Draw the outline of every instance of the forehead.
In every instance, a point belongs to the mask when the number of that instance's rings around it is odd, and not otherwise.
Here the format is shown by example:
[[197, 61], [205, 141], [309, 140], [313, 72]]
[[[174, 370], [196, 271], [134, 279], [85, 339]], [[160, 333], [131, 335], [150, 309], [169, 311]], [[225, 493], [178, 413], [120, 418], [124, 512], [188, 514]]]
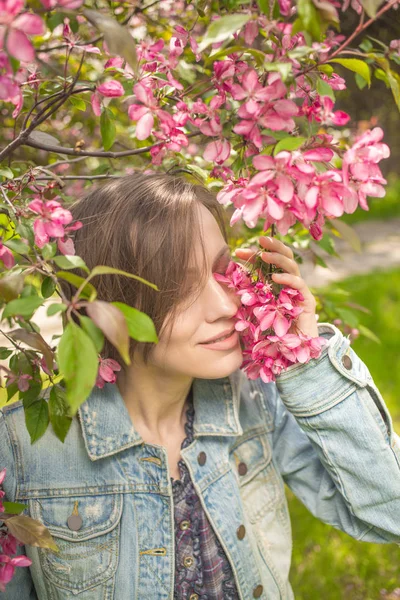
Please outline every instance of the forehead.
[[229, 250], [218, 224], [215, 218], [209, 210], [204, 205], [199, 205], [198, 210], [198, 226], [199, 228], [198, 235], [195, 236], [193, 252], [195, 263], [198, 265], [202, 258], [201, 238], [203, 241], [206, 258], [211, 266], [219, 254], [228, 254]]

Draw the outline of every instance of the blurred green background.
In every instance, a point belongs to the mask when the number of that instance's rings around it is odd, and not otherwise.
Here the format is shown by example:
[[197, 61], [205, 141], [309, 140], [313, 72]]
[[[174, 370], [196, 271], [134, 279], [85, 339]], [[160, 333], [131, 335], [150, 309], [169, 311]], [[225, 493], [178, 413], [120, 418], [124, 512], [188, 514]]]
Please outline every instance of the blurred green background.
[[[400, 598], [400, 548], [395, 544], [374, 544], [356, 541], [347, 535], [316, 520], [288, 489], [289, 507], [292, 521], [294, 546], [291, 578], [296, 600], [375, 600]], [[381, 339], [379, 344], [362, 336], [353, 341], [351, 345], [368, 367], [390, 410], [396, 432], [400, 434], [400, 267], [388, 270], [382, 265], [382, 270], [372, 272], [367, 275], [355, 276], [330, 285], [334, 288], [338, 286], [351, 293], [351, 300], [369, 309], [370, 314], [363, 314], [362, 322]], [[370, 221], [371, 228], [377, 220], [400, 218], [400, 181], [394, 180], [385, 199], [369, 200], [370, 212], [359, 211], [342, 219], [355, 226], [360, 222]]]

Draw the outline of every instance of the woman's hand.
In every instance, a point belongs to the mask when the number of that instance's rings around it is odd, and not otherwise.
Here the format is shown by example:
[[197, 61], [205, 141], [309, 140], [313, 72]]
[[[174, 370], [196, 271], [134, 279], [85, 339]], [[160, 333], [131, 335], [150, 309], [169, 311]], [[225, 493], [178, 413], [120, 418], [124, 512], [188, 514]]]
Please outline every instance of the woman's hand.
[[[299, 305], [303, 308], [303, 312], [296, 318], [296, 324], [289, 329], [289, 333], [298, 333], [299, 329], [303, 334], [313, 337], [318, 337], [318, 332], [315, 309], [316, 309], [316, 300], [303, 279], [298, 266], [294, 259], [293, 251], [282, 242], [274, 238], [262, 236], [259, 239], [259, 243], [266, 251], [261, 253], [261, 257], [264, 262], [275, 265], [279, 268], [285, 271], [285, 273], [273, 273], [272, 278], [276, 283], [284, 285], [300, 291], [305, 300]], [[235, 256], [242, 260], [254, 263], [258, 249], [249, 249], [236, 249]]]

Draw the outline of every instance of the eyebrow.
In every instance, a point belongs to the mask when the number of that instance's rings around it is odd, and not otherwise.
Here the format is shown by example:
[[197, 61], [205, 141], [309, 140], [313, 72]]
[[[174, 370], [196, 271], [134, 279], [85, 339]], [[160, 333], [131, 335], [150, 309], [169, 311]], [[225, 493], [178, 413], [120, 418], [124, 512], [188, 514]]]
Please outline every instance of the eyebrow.
[[[230, 250], [228, 245], [223, 246], [216, 256], [213, 263], [213, 269], [214, 269], [219, 260], [226, 254], [229, 252], [229, 258], [230, 256]], [[192, 267], [188, 269], [189, 273], [198, 271], [197, 267]]]

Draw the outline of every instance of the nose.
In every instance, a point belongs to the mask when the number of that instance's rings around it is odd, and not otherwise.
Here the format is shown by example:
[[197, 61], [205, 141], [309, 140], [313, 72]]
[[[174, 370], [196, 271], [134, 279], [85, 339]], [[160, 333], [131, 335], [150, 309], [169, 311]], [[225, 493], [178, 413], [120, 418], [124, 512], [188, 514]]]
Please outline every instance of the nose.
[[217, 281], [212, 275], [209, 280], [208, 293], [208, 303], [210, 314], [210, 320], [215, 320], [219, 318], [233, 318], [241, 304], [240, 297], [236, 294], [234, 289], [230, 288], [226, 285]]

